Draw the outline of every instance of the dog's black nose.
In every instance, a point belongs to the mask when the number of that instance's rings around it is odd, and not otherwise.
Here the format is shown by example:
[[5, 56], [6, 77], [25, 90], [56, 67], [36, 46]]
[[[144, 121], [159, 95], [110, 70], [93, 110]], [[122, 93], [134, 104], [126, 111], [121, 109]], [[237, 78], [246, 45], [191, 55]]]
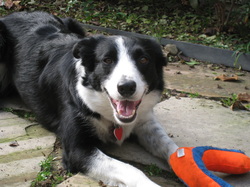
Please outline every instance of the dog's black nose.
[[128, 97], [134, 94], [136, 90], [136, 84], [135, 82], [130, 80], [131, 81], [126, 81], [118, 83], [117, 88], [119, 93], [124, 97]]

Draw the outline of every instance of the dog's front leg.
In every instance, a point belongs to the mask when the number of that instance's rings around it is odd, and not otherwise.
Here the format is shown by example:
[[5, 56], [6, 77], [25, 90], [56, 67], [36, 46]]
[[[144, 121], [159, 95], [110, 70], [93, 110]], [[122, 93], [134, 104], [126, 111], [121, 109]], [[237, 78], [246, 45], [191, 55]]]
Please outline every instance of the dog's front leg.
[[110, 157], [106, 155], [97, 148], [100, 142], [92, 136], [87, 135], [91, 132], [84, 129], [81, 133], [81, 128], [74, 128], [75, 126], [71, 124], [64, 132], [61, 139], [63, 143], [63, 147], [64, 151], [63, 160], [65, 167], [71, 172], [75, 173], [80, 172], [90, 177], [102, 182], [107, 185], [111, 186], [122, 187], [160, 187], [154, 183], [145, 176], [143, 172], [136, 168], [130, 165], [117, 160]]
[[143, 172], [136, 168], [130, 165], [117, 160], [110, 157], [101, 152], [100, 150], [96, 149], [96, 150], [89, 162], [91, 167], [88, 170], [87, 175], [98, 180], [100, 180], [105, 184], [110, 186], [127, 187], [159, 187], [158, 185], [154, 183], [145, 176]]
[[143, 146], [150, 152], [154, 155], [158, 157], [162, 158], [168, 161], [169, 161], [170, 155], [175, 152], [178, 148], [178, 147], [174, 142], [167, 134], [163, 127], [162, 126], [158, 121], [154, 115], [155, 114], [151, 113], [149, 118], [143, 122], [139, 124], [138, 125], [134, 130], [134, 132], [137, 136], [140, 143]]

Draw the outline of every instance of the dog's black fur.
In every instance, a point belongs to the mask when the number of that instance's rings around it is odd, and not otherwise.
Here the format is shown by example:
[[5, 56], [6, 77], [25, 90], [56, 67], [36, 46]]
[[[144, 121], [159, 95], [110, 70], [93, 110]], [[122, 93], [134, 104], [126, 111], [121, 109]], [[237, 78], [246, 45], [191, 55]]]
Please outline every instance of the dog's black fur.
[[[82, 59], [82, 66], [84, 66], [86, 75], [82, 79], [82, 86], [87, 88], [96, 92], [105, 93], [101, 85], [108, 77], [115, 67], [115, 63], [100, 63], [106, 54], [112, 57], [115, 62], [117, 59], [117, 50], [114, 46], [114, 40], [104, 36], [96, 36], [86, 37], [82, 27], [75, 21], [71, 19], [61, 19], [46, 13], [38, 12], [29, 13], [23, 12], [21, 13], [15, 13], [0, 19], [0, 64], [4, 65], [7, 69], [6, 75], [17, 90], [23, 100], [32, 110], [41, 124], [48, 129], [54, 132], [60, 137], [63, 144], [64, 151], [63, 160], [66, 168], [72, 172], [89, 172], [91, 165], [90, 161], [95, 156], [97, 147], [98, 149], [103, 142], [98, 136], [96, 130], [97, 126], [93, 126], [91, 119], [102, 120], [103, 116], [99, 113], [90, 109], [79, 96], [76, 86], [78, 73], [76, 69], [76, 60]], [[160, 48], [156, 41], [132, 38], [125, 38], [125, 44], [128, 48], [128, 52], [134, 59], [139, 58], [142, 53], [145, 53], [152, 62], [146, 66], [142, 63], [136, 66], [148, 86], [147, 94], [155, 90], [160, 93], [163, 89], [163, 79], [162, 68], [166, 63]], [[0, 84], [3, 92], [9, 83], [1, 79]], [[115, 142], [113, 137], [109, 140]], [[91, 98], [94, 100], [99, 98]]]
[[[82, 164], [76, 161], [80, 159], [74, 157], [85, 157], [89, 155], [93, 145], [97, 145], [101, 142], [90, 133], [93, 127], [89, 126], [85, 120], [86, 115], [88, 116], [93, 115], [99, 118], [99, 115], [89, 110], [79, 99], [76, 95], [74, 78], [76, 73], [74, 69], [73, 60], [73, 49], [75, 44], [81, 39], [85, 37], [85, 32], [78, 23], [71, 19], [67, 19], [63, 20], [45, 13], [36, 12], [31, 14], [23, 12], [21, 13], [15, 13], [2, 19], [0, 23], [3, 25], [1, 32], [1, 63], [5, 63], [8, 67], [8, 74], [12, 76], [13, 81], [21, 97], [27, 105], [34, 111], [39, 122], [45, 126], [46, 128], [55, 132], [60, 136], [66, 150], [64, 156], [64, 161], [68, 169], [73, 172], [82, 171]], [[78, 144], [82, 144], [80, 150], [76, 150], [79, 154], [72, 153], [72, 147], [78, 147]], [[32, 26], [35, 31], [28, 31]]]

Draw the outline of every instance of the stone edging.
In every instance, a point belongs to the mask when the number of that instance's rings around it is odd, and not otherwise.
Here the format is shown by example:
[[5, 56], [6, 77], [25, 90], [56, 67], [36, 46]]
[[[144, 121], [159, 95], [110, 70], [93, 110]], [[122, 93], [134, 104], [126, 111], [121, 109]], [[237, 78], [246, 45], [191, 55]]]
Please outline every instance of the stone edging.
[[[250, 71], [250, 54], [241, 54], [238, 59], [237, 63], [235, 65], [235, 52], [229, 50], [216, 48], [214, 47], [210, 47], [202, 45], [185, 42], [172, 40], [170, 39], [161, 38], [159, 42], [163, 45], [170, 44], [175, 44], [180, 51], [182, 51], [184, 55], [199, 60], [217, 64], [220, 64], [231, 67], [237, 67], [237, 68], [241, 67], [241, 69], [245, 70]], [[143, 38], [153, 38], [153, 37], [146, 35], [131, 32], [123, 31], [118, 30], [114, 29], [91, 25], [86, 24], [82, 24], [83, 27], [87, 29], [99, 30], [100, 31], [105, 32], [116, 35], [133, 36]]]

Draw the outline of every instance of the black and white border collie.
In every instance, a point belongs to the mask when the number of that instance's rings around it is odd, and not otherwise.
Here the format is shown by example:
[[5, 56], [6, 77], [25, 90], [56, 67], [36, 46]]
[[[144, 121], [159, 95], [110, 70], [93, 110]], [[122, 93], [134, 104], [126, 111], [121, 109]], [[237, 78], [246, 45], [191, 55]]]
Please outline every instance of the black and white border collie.
[[123, 187], [154, 187], [159, 186], [147, 178], [141, 171], [130, 165], [109, 157], [101, 151], [102, 144], [114, 143], [119, 145], [132, 134], [136, 135], [140, 144], [153, 154], [168, 161], [169, 157], [178, 147], [169, 137], [155, 117], [153, 112], [153, 108], [159, 100], [164, 86], [162, 67], [167, 64], [159, 45], [155, 40], [132, 38], [121, 36], [86, 36], [80, 25], [72, 19], [62, 19], [43, 12], [23, 12], [11, 14], [0, 19], [0, 92], [4, 93], [9, 84], [15, 87], [22, 99], [35, 114], [38, 120], [43, 126], [57, 134], [61, 139], [64, 151], [63, 156], [63, 163], [70, 172], [81, 172], [108, 185]]

